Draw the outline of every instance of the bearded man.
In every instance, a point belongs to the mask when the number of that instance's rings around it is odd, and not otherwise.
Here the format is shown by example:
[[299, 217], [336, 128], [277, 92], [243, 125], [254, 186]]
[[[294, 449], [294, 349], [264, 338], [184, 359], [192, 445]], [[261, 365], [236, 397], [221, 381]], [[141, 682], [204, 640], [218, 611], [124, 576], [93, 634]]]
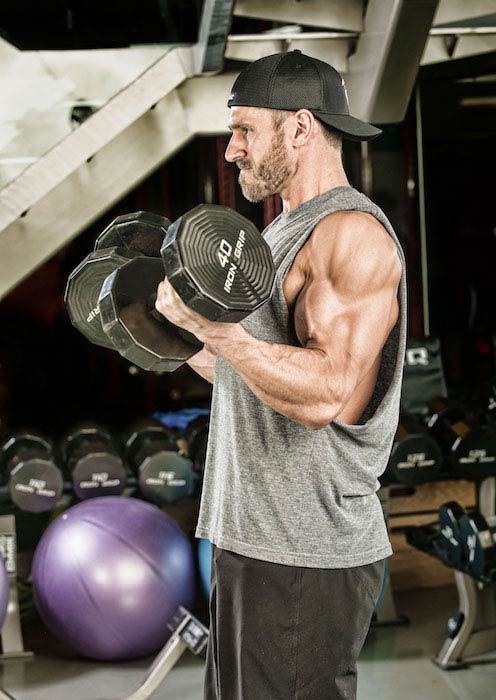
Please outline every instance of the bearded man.
[[157, 309], [171, 321], [196, 335], [206, 348], [189, 360], [190, 366], [213, 384], [212, 413], [197, 535], [213, 542], [210, 612], [211, 622], [204, 700], [350, 700], [356, 697], [357, 663], [383, 579], [384, 559], [392, 553], [377, 491], [379, 476], [385, 469], [397, 424], [406, 334], [406, 288], [404, 258], [398, 239], [384, 213], [364, 195], [351, 187], [342, 165], [342, 137], [368, 141], [381, 131], [350, 115], [343, 78], [329, 65], [296, 51], [265, 57], [251, 64], [238, 76], [229, 99], [231, 136], [225, 158], [240, 168], [239, 180], [244, 196], [254, 202], [279, 193], [284, 210], [262, 233], [272, 251], [277, 273], [272, 299], [239, 324], [211, 322], [186, 307], [166, 280], [158, 287]]

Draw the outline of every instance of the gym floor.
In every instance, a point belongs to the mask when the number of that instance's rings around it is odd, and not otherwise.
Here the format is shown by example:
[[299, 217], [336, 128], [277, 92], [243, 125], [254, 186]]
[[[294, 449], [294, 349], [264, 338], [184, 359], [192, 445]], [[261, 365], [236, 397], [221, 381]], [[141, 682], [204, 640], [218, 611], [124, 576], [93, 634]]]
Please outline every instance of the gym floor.
[[[496, 656], [484, 656], [483, 662], [468, 669], [446, 672], [436, 667], [430, 660], [439, 650], [444, 640], [444, 632], [447, 619], [457, 608], [457, 595], [454, 586], [397, 593], [395, 597], [398, 612], [409, 617], [411, 623], [407, 626], [371, 629], [359, 663], [358, 700], [431, 700], [493, 700], [496, 696]], [[34, 659], [27, 661], [4, 661], [0, 666], [0, 685], [18, 700], [109, 700], [123, 693], [128, 693], [140, 680], [151, 660], [144, 660], [119, 664], [100, 664], [72, 657], [67, 650], [56, 647], [49, 653], [46, 637], [33, 636], [32, 649], [41, 649]], [[202, 700], [203, 662], [186, 652], [150, 700]]]

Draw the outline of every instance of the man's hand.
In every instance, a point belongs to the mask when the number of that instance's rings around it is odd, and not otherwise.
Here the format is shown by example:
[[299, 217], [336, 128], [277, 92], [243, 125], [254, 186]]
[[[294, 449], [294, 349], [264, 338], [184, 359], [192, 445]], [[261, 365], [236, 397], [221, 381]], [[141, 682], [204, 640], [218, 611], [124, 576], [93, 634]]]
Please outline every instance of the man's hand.
[[218, 322], [209, 320], [197, 312], [191, 309], [185, 304], [166, 278], [158, 285], [155, 308], [173, 324], [193, 334], [203, 343], [210, 352], [216, 353], [209, 347], [211, 343], [234, 341], [237, 329], [242, 327], [238, 324]]
[[202, 336], [204, 331], [207, 330], [208, 326], [214, 323], [188, 307], [182, 300], [166, 278], [158, 285], [155, 308], [173, 324], [195, 335], [200, 341], [205, 342]]

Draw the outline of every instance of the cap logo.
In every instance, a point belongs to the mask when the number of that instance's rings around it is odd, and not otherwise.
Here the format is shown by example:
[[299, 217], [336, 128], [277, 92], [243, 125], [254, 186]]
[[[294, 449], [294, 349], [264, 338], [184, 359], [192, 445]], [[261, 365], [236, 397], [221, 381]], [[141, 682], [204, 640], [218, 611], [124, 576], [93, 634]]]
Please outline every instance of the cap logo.
[[235, 92], [231, 92], [229, 96], [228, 101], [230, 101], [234, 99], [236, 94]]
[[347, 104], [349, 105], [349, 100], [347, 91], [345, 83], [343, 78], [341, 78], [342, 84], [343, 89], [345, 94]]

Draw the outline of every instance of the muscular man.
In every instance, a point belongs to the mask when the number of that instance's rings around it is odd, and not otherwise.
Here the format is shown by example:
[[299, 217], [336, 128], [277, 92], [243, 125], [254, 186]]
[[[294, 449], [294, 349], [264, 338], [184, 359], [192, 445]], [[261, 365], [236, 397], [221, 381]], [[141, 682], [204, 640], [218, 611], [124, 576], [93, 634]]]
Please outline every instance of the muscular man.
[[384, 471], [397, 424], [406, 330], [406, 292], [403, 254], [389, 221], [377, 206], [350, 186], [342, 165], [341, 138], [371, 139], [381, 131], [350, 116], [343, 80], [331, 66], [295, 51], [262, 58], [246, 68], [236, 80], [229, 100], [231, 137], [225, 157], [240, 168], [239, 180], [244, 196], [252, 202], [279, 193], [284, 211], [262, 232], [272, 251], [277, 271], [275, 289], [270, 301], [239, 324], [212, 323], [186, 307], [166, 280], [159, 287], [157, 309], [176, 324], [195, 334], [206, 346], [188, 364], [213, 384], [212, 414], [201, 507], [197, 535], [212, 541], [211, 626], [205, 686], [205, 700], [327, 700], [356, 698], [356, 663], [382, 582], [384, 560], [392, 551], [377, 493], [379, 475]]

